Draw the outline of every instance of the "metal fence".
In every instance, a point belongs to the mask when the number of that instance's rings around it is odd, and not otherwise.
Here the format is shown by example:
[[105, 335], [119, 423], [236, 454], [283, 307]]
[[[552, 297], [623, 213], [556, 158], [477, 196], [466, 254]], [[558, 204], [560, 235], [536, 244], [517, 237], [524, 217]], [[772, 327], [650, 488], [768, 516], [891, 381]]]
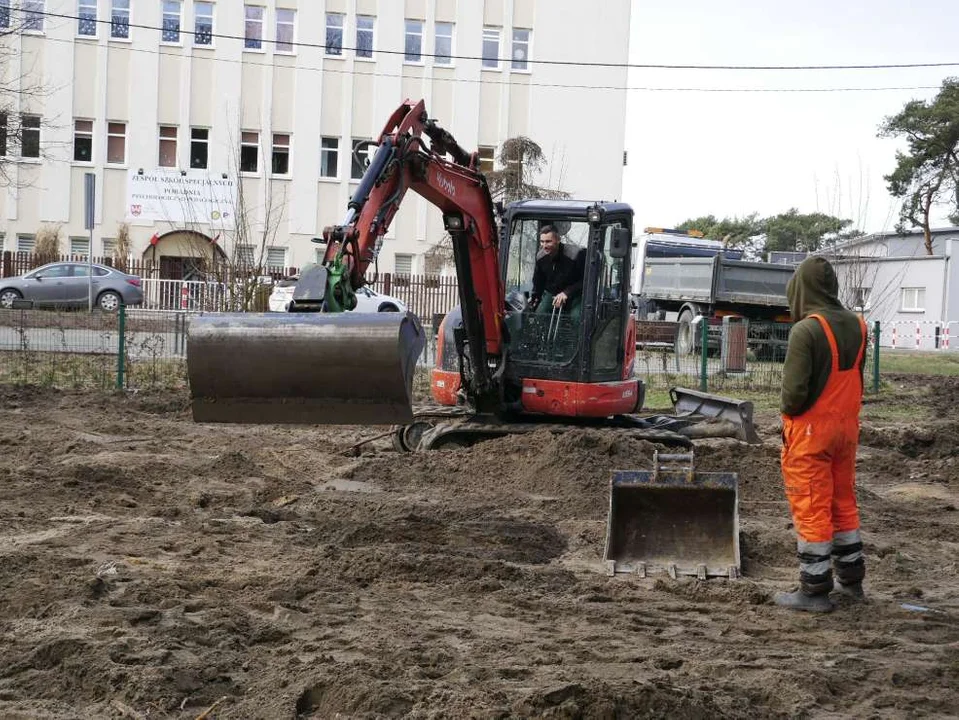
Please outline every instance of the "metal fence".
[[[677, 323], [659, 322], [638, 323], [636, 366], [635, 372], [650, 388], [691, 387], [718, 393], [741, 392], [778, 392], [781, 386], [785, 356], [791, 323], [751, 322], [736, 318], [726, 318], [719, 322], [697, 323], [694, 327], [694, 346], [685, 354], [677, 352], [676, 334], [680, 331]], [[869, 329], [865, 369], [866, 391], [879, 392], [879, 352], [882, 334], [880, 323], [876, 320]]]
[[[190, 321], [198, 314], [184, 311], [156, 311], [122, 308], [117, 314], [23, 309], [0, 310], [0, 382], [76, 387], [122, 388], [185, 387], [187, 342]], [[718, 393], [752, 392], [769, 393], [779, 392], [790, 325], [779, 323], [756, 323], [727, 319], [721, 323], [696, 325], [696, 341], [688, 354], [675, 352], [675, 323], [639, 323], [634, 373], [651, 388], [690, 387]], [[879, 390], [879, 349], [886, 334], [877, 321], [871, 329], [867, 361], [867, 390]], [[424, 321], [428, 341], [418, 363], [422, 367], [432, 367], [435, 353], [435, 324]]]
[[[160, 266], [152, 261], [132, 258], [120, 263], [110, 256], [92, 259], [97, 264], [114, 267], [141, 277], [144, 294], [142, 309], [155, 311], [218, 312], [249, 311], [267, 311], [270, 292], [275, 281], [299, 273], [296, 267], [269, 267], [245, 269], [225, 267], [205, 279], [176, 279], [160, 277]], [[443, 315], [459, 303], [456, 276], [383, 273], [374, 275], [368, 284], [373, 290], [397, 298], [426, 322], [434, 315]], [[78, 255], [42, 255], [34, 253], [4, 251], [0, 257], [0, 278], [23, 274], [49, 262], [68, 262], [87, 263], [87, 257]]]

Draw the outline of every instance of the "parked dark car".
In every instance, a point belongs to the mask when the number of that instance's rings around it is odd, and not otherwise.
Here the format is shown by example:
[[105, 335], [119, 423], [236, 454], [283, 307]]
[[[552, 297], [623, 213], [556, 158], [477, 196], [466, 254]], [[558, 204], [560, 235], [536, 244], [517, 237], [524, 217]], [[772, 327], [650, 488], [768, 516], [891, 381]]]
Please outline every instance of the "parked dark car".
[[90, 270], [92, 266], [92, 279], [94, 305], [107, 312], [115, 312], [121, 304], [138, 305], [144, 301], [140, 278], [106, 266], [79, 262], [58, 262], [45, 265], [19, 276], [0, 279], [0, 308], [11, 308], [16, 300], [22, 299], [33, 302], [36, 307], [87, 307], [89, 302]]

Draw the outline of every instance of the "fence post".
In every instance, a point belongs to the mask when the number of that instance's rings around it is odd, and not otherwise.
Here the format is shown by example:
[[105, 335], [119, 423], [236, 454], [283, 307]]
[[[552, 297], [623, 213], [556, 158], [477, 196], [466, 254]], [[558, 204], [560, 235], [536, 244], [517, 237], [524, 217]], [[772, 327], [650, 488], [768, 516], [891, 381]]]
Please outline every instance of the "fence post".
[[700, 315], [701, 331], [701, 356], [700, 379], [700, 390], [706, 393], [708, 388], [707, 377], [708, 340], [708, 320], [705, 315]]
[[4, 251], [2, 255], [2, 270], [0, 270], [0, 277], [9, 277], [13, 276], [12, 267], [13, 253], [10, 251]]
[[874, 323], [873, 361], [872, 384], [872, 388], [874, 395], [879, 392], [880, 349], [880, 321], [876, 320]]
[[125, 354], [125, 317], [126, 307], [124, 303], [121, 303], [118, 311], [118, 331], [119, 335], [118, 342], [118, 354], [117, 377], [116, 386], [118, 390], [122, 390], [124, 386]]

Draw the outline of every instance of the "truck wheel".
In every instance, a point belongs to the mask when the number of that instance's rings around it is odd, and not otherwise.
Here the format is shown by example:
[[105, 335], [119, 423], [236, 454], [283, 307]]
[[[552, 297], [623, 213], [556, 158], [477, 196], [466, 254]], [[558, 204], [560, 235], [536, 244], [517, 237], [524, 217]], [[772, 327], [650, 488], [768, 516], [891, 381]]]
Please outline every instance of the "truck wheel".
[[688, 307], [679, 314], [677, 332], [674, 347], [674, 352], [678, 355], [683, 356], [688, 355], [694, 352], [696, 345], [695, 333], [697, 329], [693, 324], [693, 313]]

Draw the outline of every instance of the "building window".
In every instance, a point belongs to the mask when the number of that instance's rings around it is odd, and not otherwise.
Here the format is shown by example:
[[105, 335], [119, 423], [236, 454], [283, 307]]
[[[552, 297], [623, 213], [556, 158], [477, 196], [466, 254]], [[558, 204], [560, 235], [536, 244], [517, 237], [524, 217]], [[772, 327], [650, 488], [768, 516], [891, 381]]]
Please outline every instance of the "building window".
[[289, 173], [290, 157], [290, 135], [274, 133], [273, 136], [272, 161], [272, 174], [285, 175]]
[[374, 24], [375, 18], [371, 16], [358, 15], [356, 19], [357, 24], [356, 31], [356, 56], [363, 58], [373, 58], [374, 36]]
[[288, 9], [277, 9], [276, 26], [276, 38], [275, 51], [283, 53], [293, 53], [295, 44], [295, 11]]
[[7, 157], [7, 148], [8, 128], [7, 117], [6, 113], [0, 113], [0, 157]]
[[194, 42], [195, 45], [209, 46], [213, 44], [213, 24], [214, 4], [211, 2], [194, 2], [194, 21], [195, 25]]
[[243, 267], [250, 267], [254, 265], [255, 247], [251, 244], [238, 244], [236, 247], [236, 260], [239, 265]]
[[452, 64], [453, 45], [453, 23], [443, 23], [437, 22], [435, 28], [434, 63], [442, 65], [448, 65]]
[[317, 264], [321, 264], [324, 262], [326, 250], [321, 248], [314, 248], [314, 262]]
[[920, 312], [924, 311], [925, 301], [925, 287], [903, 287], [901, 290], [901, 310], [905, 312]]
[[489, 173], [494, 170], [495, 152], [495, 147], [481, 146], [478, 149], [478, 163], [479, 167], [478, 168], [481, 173]]
[[208, 165], [209, 135], [209, 129], [203, 128], [192, 128], [191, 133], [190, 167], [193, 169], [206, 169]]
[[21, 157], [26, 158], [40, 158], [40, 117], [33, 115], [21, 115]]
[[97, 0], [78, 0], [78, 27], [77, 32], [79, 36], [92, 37], [96, 37], [97, 33]]
[[321, 138], [321, 164], [320, 173], [321, 177], [334, 178], [338, 177], [338, 138], [326, 137]]
[[500, 32], [499, 28], [484, 27], [483, 32], [482, 55], [482, 67], [488, 69], [499, 69], [499, 54]]
[[126, 123], [110, 122], [107, 127], [107, 164], [125, 164], [126, 127]]
[[264, 8], [260, 6], [245, 5], [245, 24], [244, 47], [247, 49], [262, 49], [263, 29]]
[[270, 268], [286, 268], [287, 247], [269, 247], [267, 250], [266, 265]]
[[163, 42], [172, 43], [180, 43], [181, 18], [182, 4], [179, 0], [164, 0], [162, 6], [162, 29], [161, 38]]
[[396, 254], [394, 262], [394, 270], [396, 274], [407, 275], [411, 275], [412, 271], [413, 255], [409, 254]]
[[338, 56], [342, 54], [343, 26], [344, 15], [336, 13], [326, 13], [326, 44], [325, 51], [327, 55], [331, 55]]
[[404, 58], [406, 62], [422, 62], [422, 44], [423, 22], [418, 20], [405, 20], [405, 53]]
[[69, 254], [81, 256], [85, 258], [89, 254], [90, 246], [90, 239], [81, 237], [71, 237], [69, 240]]
[[10, 28], [10, 0], [0, 0], [0, 28]]
[[74, 161], [79, 162], [92, 162], [93, 130], [93, 121], [76, 119], [75, 122], [74, 145]]
[[102, 238], [102, 252], [104, 258], [114, 258], [116, 251], [116, 240], [111, 238]]
[[177, 167], [177, 126], [161, 126], [159, 129], [159, 148], [158, 167]]
[[129, 39], [130, 7], [130, 0], [112, 0], [111, 15], [111, 38], [118, 39]]
[[17, 237], [17, 252], [32, 253], [35, 249], [35, 236], [31, 234], [19, 234]]
[[513, 29], [512, 50], [511, 56], [512, 60], [511, 70], [525, 71], [529, 70], [529, 48], [531, 31], [527, 29]]
[[376, 146], [372, 141], [364, 139], [353, 138], [352, 143], [351, 166], [351, 179], [357, 180], [362, 178], [370, 162], [370, 156], [369, 154], [372, 149], [375, 153]]
[[23, 11], [23, 20], [22, 29], [25, 31], [40, 32], [44, 32], [44, 26], [45, 4], [44, 0], [23, 0], [21, 7]]
[[243, 131], [241, 135], [240, 162], [240, 171], [245, 172], [254, 173], [258, 172], [258, 162], [259, 136], [257, 132]]

